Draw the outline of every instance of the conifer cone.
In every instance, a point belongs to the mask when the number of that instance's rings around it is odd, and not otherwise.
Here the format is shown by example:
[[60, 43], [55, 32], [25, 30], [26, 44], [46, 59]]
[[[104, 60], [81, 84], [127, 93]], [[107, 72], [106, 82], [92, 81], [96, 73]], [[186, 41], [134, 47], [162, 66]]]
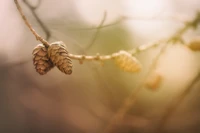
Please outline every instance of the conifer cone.
[[37, 72], [41, 75], [44, 75], [45, 74], [54, 66], [50, 59], [48, 57], [47, 48], [42, 44], [38, 44], [33, 50], [32, 55], [33, 53], [33, 63]]
[[53, 63], [53, 64], [57, 66], [59, 70], [66, 74], [68, 74], [68, 75], [72, 73], [72, 62], [68, 54], [67, 48], [65, 44], [61, 41], [59, 41], [57, 42], [51, 43], [50, 47], [48, 49], [48, 55], [51, 60]]
[[137, 72], [141, 70], [141, 65], [139, 61], [133, 56], [129, 53], [125, 51], [120, 51], [119, 55], [115, 58], [116, 65], [121, 69], [127, 72], [131, 72], [132, 73]]
[[161, 85], [163, 79], [160, 73], [159, 73], [155, 71], [149, 75], [145, 83], [145, 87], [146, 87], [152, 90], [157, 90]]
[[194, 51], [200, 51], [200, 37], [196, 38], [190, 41], [188, 45], [189, 48]]

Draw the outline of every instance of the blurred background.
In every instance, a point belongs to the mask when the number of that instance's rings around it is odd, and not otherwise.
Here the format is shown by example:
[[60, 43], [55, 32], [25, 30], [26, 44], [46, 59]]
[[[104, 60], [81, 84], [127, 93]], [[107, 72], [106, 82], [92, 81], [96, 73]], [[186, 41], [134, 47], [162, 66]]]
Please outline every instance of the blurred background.
[[[139, 73], [127, 73], [118, 68], [112, 60], [104, 62], [104, 66], [95, 61], [85, 61], [81, 66], [78, 61], [73, 61], [74, 66], [72, 75], [65, 75], [55, 68], [42, 77], [35, 70], [32, 61], [32, 50], [39, 43], [28, 29], [22, 20], [17, 10], [13, 0], [0, 0], [0, 23], [1, 27], [0, 34], [0, 132], [7, 133], [102, 133], [111, 119], [124, 103], [125, 98], [129, 97], [131, 93], [144, 79], [145, 75], [149, 69], [152, 61], [160, 51], [159, 47], [143, 51], [136, 56], [143, 66]], [[184, 25], [186, 21], [192, 20], [200, 9], [200, 0], [92, 0], [18, 0], [24, 12], [36, 31], [50, 42], [58, 41], [62, 40], [67, 46], [70, 53], [77, 54], [95, 55], [97, 53], [104, 54], [111, 54], [120, 50], [129, 50], [164, 38], [168, 38]], [[144, 87], [138, 95], [137, 101], [125, 115], [123, 119], [113, 132], [118, 133], [154, 133], [160, 120], [169, 104], [188, 86], [200, 70], [200, 54], [189, 49], [181, 44], [169, 46], [160, 59], [156, 70], [162, 75], [162, 83], [155, 91]], [[200, 81], [193, 86], [193, 89], [170, 117], [162, 130], [162, 133], [166, 132], [175, 133], [200, 133]], [[200, 37], [200, 26], [195, 29], [191, 29], [183, 35], [186, 43], [195, 38]], [[102, 21], [103, 23], [102, 27], [97, 28]]]

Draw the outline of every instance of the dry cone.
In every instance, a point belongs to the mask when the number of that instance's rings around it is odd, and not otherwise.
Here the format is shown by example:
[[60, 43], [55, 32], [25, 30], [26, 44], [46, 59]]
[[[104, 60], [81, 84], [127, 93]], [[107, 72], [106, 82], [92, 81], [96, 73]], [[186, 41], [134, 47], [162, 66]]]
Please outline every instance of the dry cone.
[[41, 75], [44, 75], [45, 74], [54, 66], [50, 59], [48, 57], [47, 48], [42, 44], [38, 44], [33, 50], [32, 55], [33, 53], [33, 63], [37, 72]]

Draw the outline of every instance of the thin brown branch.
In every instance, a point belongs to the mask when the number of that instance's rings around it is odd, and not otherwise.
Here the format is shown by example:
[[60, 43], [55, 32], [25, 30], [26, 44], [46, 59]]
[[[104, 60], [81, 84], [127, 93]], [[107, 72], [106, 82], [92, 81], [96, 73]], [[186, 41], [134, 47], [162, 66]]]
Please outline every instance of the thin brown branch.
[[96, 40], [98, 35], [99, 35], [101, 27], [102, 27], [105, 21], [107, 16], [107, 12], [105, 11], [102, 19], [99, 25], [96, 30], [95, 34], [93, 36], [91, 41], [87, 47], [86, 46], [86, 50], [90, 49], [90, 47], [94, 44]]
[[167, 121], [173, 114], [178, 108], [184, 100], [190, 93], [193, 89], [194, 87], [197, 83], [198, 82], [200, 81], [200, 73], [198, 73], [187, 87], [183, 92], [178, 95], [177, 99], [173, 100], [170, 104], [169, 107], [167, 107], [166, 111], [162, 117], [160, 121], [156, 130], [156, 133], [161, 133], [164, 127], [167, 122]]
[[[97, 55], [79, 55], [69, 54], [70, 58], [76, 60], [86, 60], [90, 61], [94, 60], [99, 61], [104, 61], [113, 59], [121, 54], [119, 53], [121, 52], [114, 52], [116, 53], [112, 53], [111, 55], [99, 55], [97, 52]], [[133, 55], [137, 54], [143, 51], [145, 51], [152, 48], [156, 47], [162, 43], [160, 42], [165, 42], [163, 41], [156, 41], [158, 42], [148, 44], [142, 45], [131, 50], [128, 52], [131, 53]]]
[[19, 0], [14, 0], [15, 3], [19, 12], [21, 13], [19, 14], [23, 17], [22, 18], [27, 26], [36, 38], [36, 40], [38, 40], [42, 42], [45, 46], [45, 47], [49, 47], [50, 45], [47, 41], [40, 36], [32, 27], [30, 23], [29, 23], [27, 19], [23, 13], [22, 9], [19, 4], [18, 1]]
[[[113, 117], [103, 132], [104, 133], [112, 133], [116, 126], [117, 125], [119, 125], [121, 121], [122, 121], [124, 116], [136, 102], [137, 101], [137, 97], [139, 93], [144, 86], [145, 82], [149, 75], [150, 74], [155, 70], [159, 61], [160, 57], [164, 54], [167, 49], [168, 44], [174, 43], [178, 41], [182, 40], [182, 36], [187, 30], [191, 28], [196, 27], [197, 24], [200, 19], [200, 14], [198, 13], [194, 19], [190, 22], [186, 23], [184, 27], [177, 31], [175, 34], [165, 41], [164, 40], [164, 44], [162, 47], [160, 51], [154, 59], [153, 62], [150, 67], [143, 81], [139, 84], [137, 88], [134, 89], [134, 90], [128, 98], [126, 98], [124, 103], [121, 107]], [[158, 45], [156, 42], [154, 45]], [[151, 44], [150, 47], [152, 47]]]
[[38, 4], [36, 6], [32, 6], [27, 0], [23, 0], [23, 1], [26, 5], [31, 11], [36, 20], [45, 33], [46, 35], [46, 40], [50, 40], [49, 39], [51, 36], [49, 29], [48, 29], [39, 17], [37, 13], [35, 11], [39, 6], [41, 4], [41, 0], [38, 0]]

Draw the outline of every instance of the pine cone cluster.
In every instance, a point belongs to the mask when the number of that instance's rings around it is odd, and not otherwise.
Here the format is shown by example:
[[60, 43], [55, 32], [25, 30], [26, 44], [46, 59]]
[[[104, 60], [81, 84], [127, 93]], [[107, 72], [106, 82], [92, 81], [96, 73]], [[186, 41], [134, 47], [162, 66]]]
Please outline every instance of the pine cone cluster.
[[132, 72], [130, 73], [136, 72], [141, 70], [141, 65], [139, 61], [133, 56], [129, 53], [125, 51], [120, 51], [119, 55], [115, 58], [115, 61], [118, 67], [123, 70], [127, 72]]
[[42, 75], [46, 74], [49, 70], [55, 66], [61, 71], [66, 74], [71, 74], [72, 72], [72, 62], [69, 56], [68, 55], [67, 47], [66, 46], [63, 42], [59, 41], [60, 42], [56, 42], [52, 43], [47, 49], [43, 44], [38, 44], [33, 50], [33, 63], [37, 72], [41, 75]]

